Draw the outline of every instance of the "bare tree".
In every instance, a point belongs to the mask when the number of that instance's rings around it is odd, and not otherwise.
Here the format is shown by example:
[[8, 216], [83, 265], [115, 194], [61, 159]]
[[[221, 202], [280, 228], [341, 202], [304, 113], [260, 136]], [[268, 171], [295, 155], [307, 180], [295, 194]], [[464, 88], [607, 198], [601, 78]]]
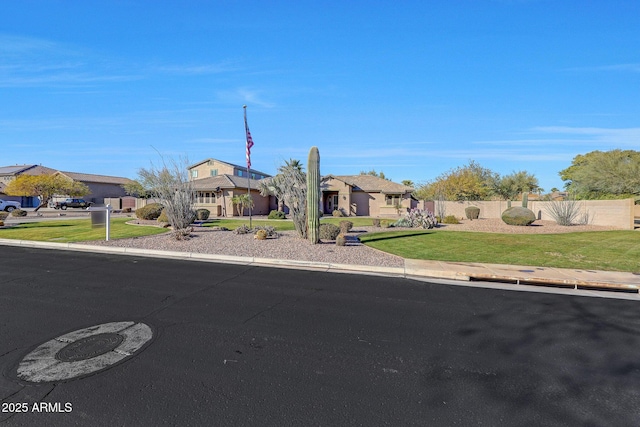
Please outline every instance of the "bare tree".
[[170, 224], [173, 228], [173, 235], [177, 240], [188, 239], [192, 230], [190, 226], [195, 218], [195, 212], [193, 206], [195, 195], [193, 184], [188, 175], [188, 161], [185, 157], [178, 160], [171, 160], [168, 165], [162, 157], [162, 165], [158, 168], [152, 163], [149, 169], [141, 168], [138, 172], [142, 185], [149, 190], [164, 205], [164, 209]]
[[278, 169], [279, 173], [275, 176], [260, 181], [259, 188], [260, 192], [263, 196], [272, 195], [283, 201], [288, 207], [296, 230], [301, 237], [306, 239], [307, 235], [306, 222], [306, 177], [301, 165], [300, 161], [291, 159]]

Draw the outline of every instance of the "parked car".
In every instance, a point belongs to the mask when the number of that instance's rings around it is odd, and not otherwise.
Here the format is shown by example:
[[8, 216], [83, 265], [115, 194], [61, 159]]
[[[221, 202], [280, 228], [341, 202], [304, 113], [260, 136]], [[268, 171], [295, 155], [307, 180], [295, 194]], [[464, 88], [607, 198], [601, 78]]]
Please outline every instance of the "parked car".
[[12, 201], [8, 201], [0, 200], [0, 210], [4, 210], [5, 211], [10, 212], [16, 209], [21, 209], [21, 207], [20, 203]]
[[93, 202], [88, 202], [83, 199], [68, 198], [60, 202], [56, 202], [54, 206], [55, 209], [60, 209], [65, 210], [69, 207], [74, 208], [87, 208], [91, 206]]

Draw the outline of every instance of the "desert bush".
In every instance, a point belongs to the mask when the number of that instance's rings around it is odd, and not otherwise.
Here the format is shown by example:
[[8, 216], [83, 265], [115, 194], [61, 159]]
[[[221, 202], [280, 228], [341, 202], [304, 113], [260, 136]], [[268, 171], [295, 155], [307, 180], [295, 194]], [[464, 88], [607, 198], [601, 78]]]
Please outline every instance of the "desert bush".
[[345, 216], [341, 210], [340, 210], [337, 209], [332, 212], [332, 216], [337, 217], [343, 217]]
[[340, 232], [344, 234], [348, 233], [353, 227], [353, 222], [345, 220], [339, 222], [339, 224]]
[[320, 225], [319, 236], [321, 240], [335, 240], [340, 232], [340, 228], [333, 224], [325, 223]]
[[234, 229], [233, 233], [236, 234], [247, 234], [252, 231], [251, 230], [246, 224], [244, 224]]
[[399, 219], [390, 225], [392, 227], [402, 227], [409, 228], [411, 227], [411, 223], [409, 219], [406, 217], [404, 217]]
[[27, 216], [27, 211], [20, 209], [14, 209], [11, 213], [12, 216], [17, 217], [22, 217]]
[[447, 224], [460, 224], [460, 222], [456, 216], [454, 215], [448, 215], [443, 218], [442, 223]]
[[0, 220], [5, 220], [9, 215], [9, 213], [5, 211], [0, 211]]
[[383, 228], [389, 228], [391, 224], [392, 223], [388, 220], [380, 220], [380, 227]]
[[380, 227], [380, 219], [376, 218], [375, 217], [372, 221], [373, 226], [376, 227]]
[[130, 213], [132, 212], [132, 208], [128, 207], [122, 209], [122, 213]]
[[4, 221], [2, 220], [0, 220], [0, 227], [4, 226]]
[[145, 220], [153, 220], [158, 219], [162, 212], [164, 208], [162, 204], [158, 203], [152, 203], [136, 210], [135, 212], [137, 218]]
[[560, 201], [561, 200], [554, 200], [546, 203], [544, 208], [545, 212], [555, 220], [558, 225], [565, 226], [569, 226], [574, 224], [587, 225], [590, 221], [589, 213], [585, 211], [581, 213], [583, 209], [583, 204], [572, 197], [569, 197], [568, 199]]
[[467, 219], [472, 220], [477, 219], [479, 218], [480, 208], [475, 206], [469, 206], [465, 208], [465, 215]]
[[265, 232], [267, 237], [278, 237], [278, 234], [276, 230], [273, 226], [257, 226], [254, 228], [257, 232], [261, 230]]
[[[172, 235], [175, 240], [189, 240], [191, 237], [191, 232], [193, 231], [193, 227], [183, 227], [185, 228], [175, 229], [172, 233]], [[169, 226], [168, 222], [166, 226]]]
[[502, 219], [506, 224], [518, 226], [527, 226], [534, 222], [536, 219], [534, 212], [527, 208], [521, 207], [511, 207], [504, 211], [502, 215]]
[[167, 217], [165, 208], [163, 209], [157, 219], [158, 222], [169, 223], [168, 217]]
[[286, 216], [284, 212], [276, 210], [271, 210], [269, 214], [268, 215], [268, 219], [286, 219]]
[[341, 233], [336, 236], [336, 245], [339, 246], [345, 246], [346, 242], [346, 236], [342, 233]]
[[263, 229], [260, 229], [255, 233], [254, 238], [258, 240], [263, 240], [267, 239], [267, 231]]
[[409, 226], [413, 228], [417, 228], [430, 229], [435, 227], [438, 223], [437, 219], [431, 211], [427, 210], [422, 210], [414, 208], [407, 213], [406, 218], [409, 222]]
[[197, 220], [206, 220], [208, 219], [210, 215], [210, 211], [208, 209], [200, 208], [195, 211], [195, 216]]

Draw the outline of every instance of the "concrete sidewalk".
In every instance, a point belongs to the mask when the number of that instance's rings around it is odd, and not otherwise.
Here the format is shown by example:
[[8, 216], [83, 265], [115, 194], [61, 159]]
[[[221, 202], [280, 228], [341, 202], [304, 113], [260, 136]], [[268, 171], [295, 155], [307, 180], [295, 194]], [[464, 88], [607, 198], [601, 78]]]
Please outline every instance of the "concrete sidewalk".
[[640, 272], [636, 273], [540, 267], [494, 264], [449, 262], [405, 259], [404, 267], [384, 267], [266, 258], [246, 257], [224, 255], [101, 246], [67, 243], [42, 242], [23, 240], [0, 239], [0, 245], [116, 254], [210, 262], [216, 262], [311, 270], [340, 273], [379, 275], [417, 279], [442, 279], [462, 281], [483, 281], [530, 285], [542, 285], [578, 289], [586, 289], [620, 291], [639, 293], [640, 287]]
[[419, 276], [434, 277], [461, 280], [478, 280], [520, 284], [558, 286], [576, 289], [596, 289], [626, 291], [638, 293], [640, 286], [640, 273], [616, 272], [591, 270], [525, 266], [479, 263], [464, 263], [405, 259], [405, 272], [407, 276]]

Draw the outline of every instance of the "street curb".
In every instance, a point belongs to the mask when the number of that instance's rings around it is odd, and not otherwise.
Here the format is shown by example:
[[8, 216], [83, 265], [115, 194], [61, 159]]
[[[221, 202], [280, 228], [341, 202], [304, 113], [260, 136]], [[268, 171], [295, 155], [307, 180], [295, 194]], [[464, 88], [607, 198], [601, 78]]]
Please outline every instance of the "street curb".
[[480, 281], [498, 282], [519, 285], [556, 286], [575, 289], [621, 291], [638, 293], [638, 285], [615, 282], [589, 281], [575, 279], [559, 278], [565, 275], [558, 272], [558, 278], [526, 277], [490, 272], [464, 271], [464, 267], [457, 270], [427, 268], [416, 266], [414, 260], [405, 260], [404, 267], [387, 267], [290, 260], [255, 257], [248, 257], [190, 252], [186, 252], [90, 245], [71, 243], [45, 242], [26, 240], [0, 239], [0, 245], [34, 248], [66, 250], [84, 252], [139, 256], [143, 257], [225, 263], [240, 265], [305, 270], [339, 273], [369, 275], [402, 278], [417, 280], [432, 279], [452, 280], [461, 282]]
[[119, 255], [130, 255], [157, 258], [200, 261], [201, 262], [216, 262], [250, 266], [256, 266], [321, 271], [325, 272], [373, 275], [404, 278], [411, 278], [406, 273], [404, 267], [385, 267], [329, 263], [306, 261], [277, 259], [254, 257], [247, 257], [199, 253], [116, 247], [98, 246], [73, 243], [44, 242], [25, 240], [0, 239], [0, 245], [34, 248], [66, 250], [81, 252], [101, 253]]

